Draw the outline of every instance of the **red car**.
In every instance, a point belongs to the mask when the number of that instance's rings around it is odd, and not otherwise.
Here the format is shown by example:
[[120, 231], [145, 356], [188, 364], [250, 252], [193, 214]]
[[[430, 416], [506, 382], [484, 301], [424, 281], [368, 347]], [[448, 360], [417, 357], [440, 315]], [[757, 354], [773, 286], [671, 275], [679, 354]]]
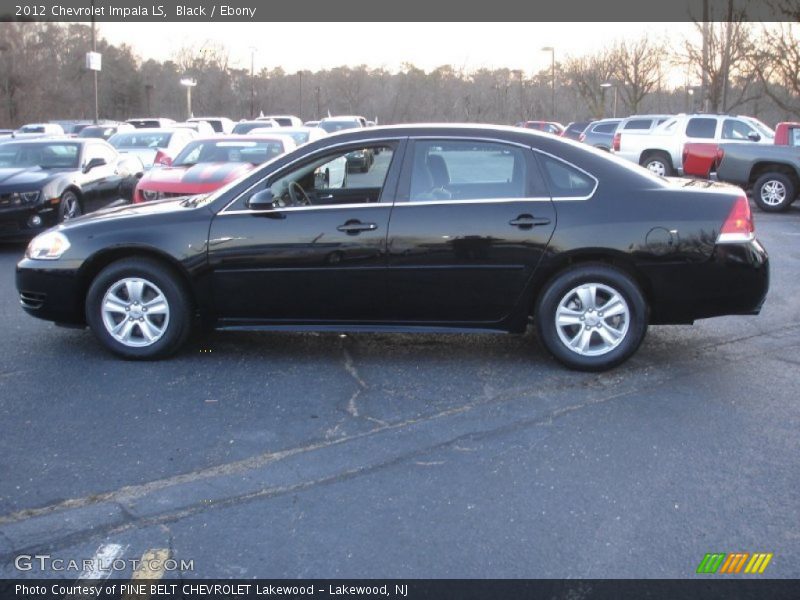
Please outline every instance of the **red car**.
[[134, 202], [137, 203], [165, 198], [192, 195], [211, 192], [251, 171], [258, 165], [283, 154], [295, 148], [296, 144], [290, 136], [276, 135], [267, 136], [255, 135], [242, 135], [197, 139], [187, 144], [184, 148], [168, 166], [154, 168], [147, 172], [138, 183], [134, 195]]
[[525, 121], [517, 123], [516, 126], [526, 128], [533, 129], [560, 136], [564, 131], [564, 126], [557, 122], [539, 121], [533, 120], [531, 121]]

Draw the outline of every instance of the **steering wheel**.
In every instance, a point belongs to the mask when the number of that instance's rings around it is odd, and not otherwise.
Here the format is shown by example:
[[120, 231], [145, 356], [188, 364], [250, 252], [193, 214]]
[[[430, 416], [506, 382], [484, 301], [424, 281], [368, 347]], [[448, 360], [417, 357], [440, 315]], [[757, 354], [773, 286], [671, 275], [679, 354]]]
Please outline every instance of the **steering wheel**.
[[297, 181], [292, 181], [288, 187], [288, 192], [292, 201], [293, 205], [300, 206], [309, 206], [312, 204], [309, 197], [301, 185]]

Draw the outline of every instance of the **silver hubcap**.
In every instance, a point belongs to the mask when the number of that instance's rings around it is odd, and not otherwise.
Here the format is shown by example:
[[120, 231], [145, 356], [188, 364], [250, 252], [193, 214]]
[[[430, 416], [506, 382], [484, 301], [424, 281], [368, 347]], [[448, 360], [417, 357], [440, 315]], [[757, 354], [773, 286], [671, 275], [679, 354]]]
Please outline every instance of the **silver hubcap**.
[[558, 305], [555, 317], [556, 330], [563, 344], [571, 351], [584, 356], [598, 356], [610, 352], [624, 340], [628, 330], [630, 321], [630, 311], [626, 301], [620, 293], [607, 285], [596, 283], [588, 283], [574, 288], [564, 295]]
[[780, 205], [786, 198], [786, 188], [782, 182], [775, 180], [770, 180], [764, 184], [761, 188], [760, 196], [762, 201], [766, 204], [772, 206]]
[[661, 161], [657, 160], [654, 160], [647, 163], [647, 168], [652, 172], [658, 175], [664, 176], [666, 173], [666, 168], [665, 164]]
[[78, 216], [78, 203], [77, 199], [74, 195], [70, 194], [65, 194], [62, 199], [64, 206], [63, 212], [64, 220], [67, 220]]
[[162, 337], [169, 325], [169, 306], [166, 298], [158, 287], [151, 282], [141, 278], [125, 278], [115, 283], [109, 288], [104, 296], [101, 307], [102, 317], [105, 328], [115, 340], [128, 347], [144, 347], [152, 345]]

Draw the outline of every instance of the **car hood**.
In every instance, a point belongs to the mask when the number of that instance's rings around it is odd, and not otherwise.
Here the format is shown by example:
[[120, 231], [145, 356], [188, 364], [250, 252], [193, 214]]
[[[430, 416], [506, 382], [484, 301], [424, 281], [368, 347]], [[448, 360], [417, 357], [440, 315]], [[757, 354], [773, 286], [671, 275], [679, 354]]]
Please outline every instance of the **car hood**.
[[[250, 163], [215, 162], [213, 163], [201, 163], [187, 167], [182, 166], [170, 167], [163, 167], [150, 172], [141, 179], [140, 186], [144, 189], [162, 191], [184, 191], [188, 193], [195, 193], [199, 190], [192, 186], [214, 184], [218, 187], [243, 175], [250, 172], [255, 166]], [[185, 185], [185, 190], [176, 190], [175, 184]]]
[[105, 222], [141, 218], [153, 215], [163, 215], [189, 211], [207, 207], [209, 195], [196, 195], [169, 199], [137, 204], [131, 204], [98, 210], [68, 221], [58, 226], [59, 230], [67, 231], [81, 228], [101, 221]]
[[61, 174], [69, 171], [63, 170], [43, 169], [38, 166], [23, 168], [0, 168], [0, 187], [12, 187], [16, 188], [27, 187], [38, 187], [46, 183]]

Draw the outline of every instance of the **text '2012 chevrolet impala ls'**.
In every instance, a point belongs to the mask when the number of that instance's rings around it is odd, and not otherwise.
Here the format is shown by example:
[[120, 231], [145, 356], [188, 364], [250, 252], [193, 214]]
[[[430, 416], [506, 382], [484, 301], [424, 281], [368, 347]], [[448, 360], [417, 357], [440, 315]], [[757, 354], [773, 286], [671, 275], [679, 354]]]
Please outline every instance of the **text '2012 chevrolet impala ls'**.
[[[178, 350], [194, 324], [202, 321], [220, 329], [296, 330], [305, 331], [524, 332], [531, 317], [547, 350], [569, 367], [595, 371], [619, 365], [637, 350], [649, 324], [679, 324], [724, 314], [758, 314], [768, 289], [768, 255], [756, 239], [747, 199], [740, 189], [716, 184], [671, 181], [577, 143], [530, 131], [495, 126], [411, 125], [353, 130], [323, 138], [269, 162], [210, 195], [167, 200], [107, 210], [69, 221], [33, 239], [16, 271], [21, 304], [29, 314], [65, 325], [88, 325], [105, 347], [126, 358], [159, 358]], [[375, 156], [368, 172], [334, 176], [346, 157], [359, 151]]]

